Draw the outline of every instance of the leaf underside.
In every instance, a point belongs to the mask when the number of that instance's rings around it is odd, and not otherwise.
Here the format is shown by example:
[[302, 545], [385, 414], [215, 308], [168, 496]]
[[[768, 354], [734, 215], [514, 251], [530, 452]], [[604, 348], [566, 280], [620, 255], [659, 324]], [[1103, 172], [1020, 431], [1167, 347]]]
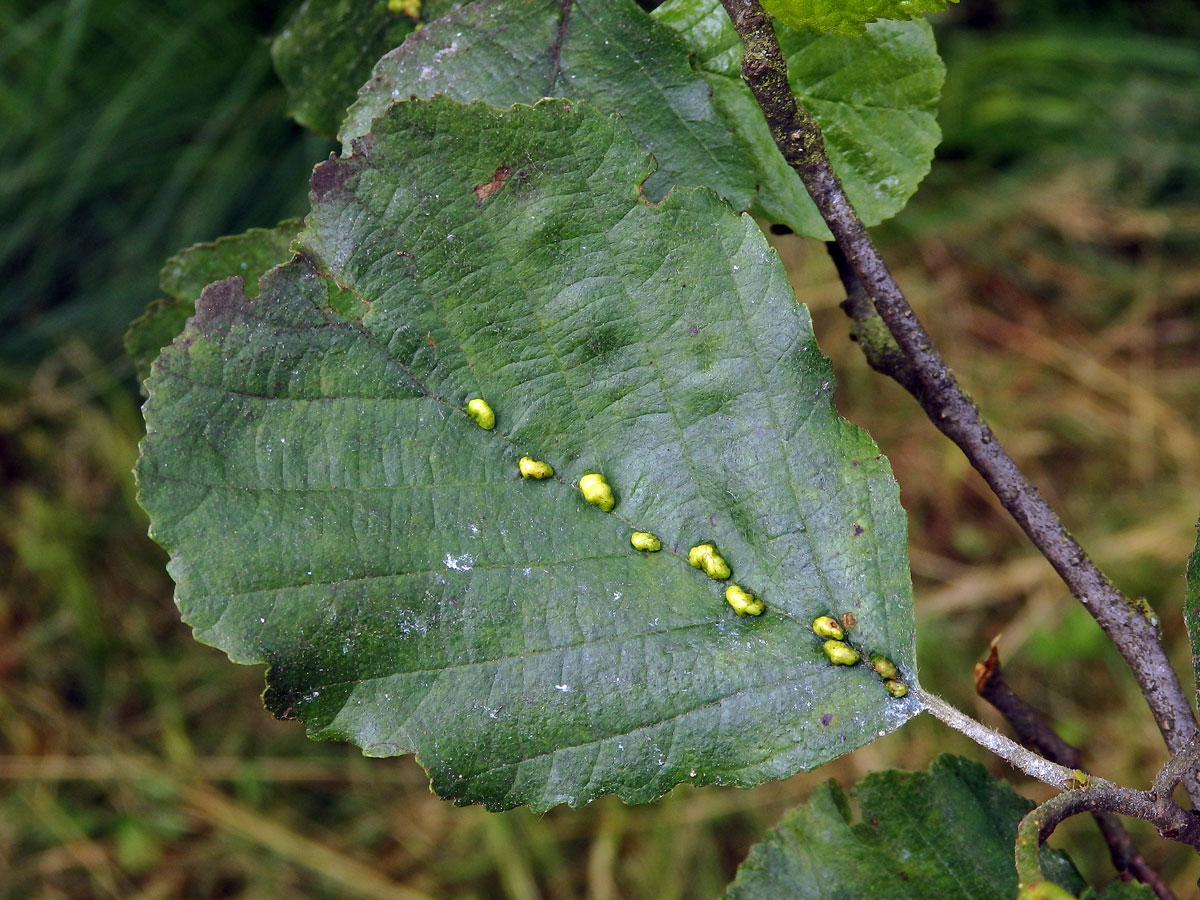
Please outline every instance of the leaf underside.
[[[1013, 847], [1019, 821], [1034, 805], [1016, 794], [1008, 783], [989, 776], [983, 766], [960, 757], [942, 755], [924, 772], [887, 771], [872, 773], [850, 792], [859, 810], [859, 821], [854, 823], [847, 796], [831, 781], [818, 787], [806, 805], [793, 809], [751, 852], [725, 896], [726, 900], [844, 900], [881, 896], [894, 900], [1012, 900], [1018, 889]], [[1043, 847], [1040, 860], [1046, 876], [1076, 896], [1085, 884], [1065, 854]], [[1099, 898], [1153, 898], [1147, 887], [1114, 882]]]
[[[303, 719], [313, 737], [353, 740], [372, 756], [417, 752], [439, 795], [498, 808], [584, 803], [605, 791], [646, 802], [680, 782], [750, 785], [817, 765], [897, 727], [920, 709], [914, 697], [896, 700], [867, 666], [831, 667], [809, 625], [816, 614], [854, 615], [853, 644], [892, 657], [911, 686], [916, 680], [904, 517], [889, 467], [865, 433], [839, 418], [832, 407], [832, 374], [779, 263], [754, 224], [706, 190], [674, 190], [656, 206], [638, 193], [652, 165], [623, 124], [587, 105], [554, 101], [502, 110], [440, 98], [392, 105], [352, 156], [329, 160], [313, 172], [313, 207], [293, 260], [262, 277], [260, 296], [248, 300], [236, 278], [207, 288], [187, 329], [158, 361], [151, 378], [138, 483], [154, 536], [169, 550], [180, 610], [199, 638], [244, 663], [269, 662], [267, 704], [277, 715]], [[766, 600], [764, 616], [739, 619], [722, 599], [723, 586], [686, 564], [687, 548], [701, 541], [716, 542], [740, 584]], [[612, 514], [587, 505], [573, 486], [588, 471], [604, 472], [618, 499]], [[495, 432], [482, 431], [462, 410], [477, 395], [488, 399], [498, 416]], [[555, 478], [533, 483], [517, 476], [517, 457], [527, 454], [554, 465]], [[664, 551], [638, 555], [628, 543], [634, 529], [657, 533]]]

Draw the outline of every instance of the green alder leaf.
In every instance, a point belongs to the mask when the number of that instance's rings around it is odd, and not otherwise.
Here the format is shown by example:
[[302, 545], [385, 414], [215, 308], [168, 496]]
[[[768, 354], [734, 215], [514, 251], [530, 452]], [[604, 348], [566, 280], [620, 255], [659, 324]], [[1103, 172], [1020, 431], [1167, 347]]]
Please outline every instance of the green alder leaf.
[[287, 219], [269, 229], [255, 228], [241, 234], [221, 237], [215, 241], [197, 244], [178, 253], [168, 259], [160, 273], [160, 288], [168, 297], [150, 302], [144, 314], [131, 324], [124, 336], [125, 351], [134, 363], [139, 381], [144, 381], [149, 373], [151, 363], [182, 331], [187, 319], [194, 313], [195, 301], [205, 286], [215, 281], [233, 276], [242, 276], [248, 297], [258, 294], [258, 276], [269, 268], [287, 261], [291, 256], [290, 245], [303, 225], [302, 219]]
[[[207, 287], [186, 330], [156, 363], [150, 380], [138, 484], [156, 537], [170, 553], [178, 605], [198, 638], [243, 663], [269, 662], [267, 705], [279, 716], [304, 720], [312, 737], [352, 740], [377, 757], [416, 751], [441, 796], [500, 808], [583, 803], [604, 792], [647, 802], [679, 782], [750, 785], [815, 766], [898, 727], [921, 708], [914, 695], [897, 700], [868, 666], [832, 667], [810, 625], [818, 613], [855, 616], [849, 639], [862, 651], [886, 653], [916, 685], [912, 605], [903, 513], [888, 465], [866, 434], [835, 415], [832, 374], [779, 262], [755, 225], [706, 189], [677, 189], [653, 205], [638, 192], [652, 165], [623, 123], [585, 104], [550, 101], [503, 110], [439, 97], [392, 105], [350, 157], [329, 159], [314, 171], [311, 211], [294, 260], [262, 277], [260, 297], [247, 299], [235, 278]], [[740, 619], [723, 600], [723, 586], [686, 563], [689, 546], [715, 542], [739, 584], [765, 600], [765, 615]], [[587, 504], [575, 486], [587, 472], [604, 472], [617, 500], [609, 514]], [[524, 481], [516, 464], [525, 454], [554, 466], [553, 479]], [[495, 430], [483, 431], [463, 410], [477, 396], [495, 410]], [[642, 555], [629, 545], [634, 530], [656, 533], [665, 549]]]
[[441, 93], [465, 101], [479, 98], [499, 108], [555, 96], [588, 101], [605, 111], [620, 114], [644, 149], [654, 154], [659, 166], [642, 189], [649, 198], [659, 200], [673, 184], [707, 185], [740, 210], [746, 209], [754, 190], [754, 173], [745, 164], [739, 147], [714, 108], [706, 79], [690, 67], [688, 48], [676, 31], [658, 24], [631, 0], [576, 0], [565, 7], [562, 0], [480, 0], [421, 30], [396, 50], [381, 59], [348, 114], [339, 136], [348, 149], [353, 139], [369, 131], [371, 121], [396, 100]]
[[864, 26], [877, 20], [909, 20], [919, 18], [926, 14], [944, 11], [951, 0], [762, 0], [763, 8], [790, 28], [797, 29], [811, 28], [824, 32], [832, 32], [850, 36], [863, 34]]
[[[398, 8], [390, 8], [389, 0], [306, 0], [272, 44], [271, 53], [276, 70], [289, 95], [287, 111], [298, 123], [320, 134], [333, 136], [362, 83], [369, 77], [373, 65], [386, 52], [398, 46], [418, 25], [417, 19]], [[448, 0], [425, 0], [419, 5], [422, 20], [431, 21], [462, 4]]]
[[[930, 26], [924, 22], [881, 22], [866, 29], [866, 36], [850, 37], [777, 27], [777, 33], [788, 64], [790, 86], [821, 127], [829, 158], [860, 218], [870, 227], [900, 212], [928, 171], [941, 135], [935, 115], [945, 73]], [[695, 61], [712, 85], [714, 104], [732, 130], [746, 160], [752, 165], [758, 188], [751, 211], [765, 219], [786, 224], [799, 234], [827, 241], [832, 238], [801, 181], [780, 154], [753, 95], [741, 79], [742, 45], [719, 0], [670, 0], [653, 13], [658, 20], [678, 30], [695, 54]]]
[[[1198, 536], [1197, 546], [1189, 556], [1186, 566], [1186, 588], [1184, 614], [1185, 622], [1190, 638], [1194, 672], [1196, 680], [1198, 697], [1200, 697], [1200, 536]], [[1200, 534], [1200, 521], [1196, 526]]]
[[[860, 819], [854, 822], [847, 796], [831, 781], [818, 787], [806, 805], [793, 809], [751, 852], [725, 895], [726, 900], [854, 900], [885, 897], [891, 900], [1010, 900], [1018, 893], [1014, 849], [1018, 822], [1034, 805], [1014, 792], [1009, 783], [992, 778], [981, 765], [957, 756], [940, 755], [926, 772], [887, 771], [870, 774], [851, 791]], [[1041, 865], [1048, 878], [1076, 896], [1085, 886], [1066, 854], [1042, 847]], [[1111, 895], [1146, 898], [1154, 896], [1144, 885], [1133, 893]]]

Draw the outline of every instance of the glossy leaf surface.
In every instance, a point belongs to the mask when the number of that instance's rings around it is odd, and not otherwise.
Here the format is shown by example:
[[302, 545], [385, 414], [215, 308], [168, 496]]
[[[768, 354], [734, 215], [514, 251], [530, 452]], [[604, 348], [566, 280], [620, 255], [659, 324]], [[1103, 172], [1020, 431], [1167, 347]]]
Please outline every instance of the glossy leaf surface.
[[[392, 105], [350, 157], [332, 159], [314, 170], [314, 206], [292, 262], [266, 275], [254, 300], [232, 279], [208, 287], [186, 332], [161, 356], [150, 379], [139, 483], [154, 535], [169, 551], [179, 607], [199, 638], [244, 663], [269, 662], [267, 703], [277, 715], [302, 719], [314, 737], [353, 740], [374, 756], [416, 752], [442, 796], [497, 807], [579, 804], [607, 791], [645, 802], [681, 781], [750, 785], [822, 763], [897, 727], [920, 708], [913, 697], [896, 700], [867, 666], [831, 667], [810, 624], [817, 614], [853, 615], [852, 644], [891, 656], [910, 685], [916, 683], [904, 516], [887, 464], [865, 433], [835, 415], [832, 374], [778, 261], [756, 226], [707, 190], [678, 190], [652, 205], [638, 191], [652, 165], [623, 123], [587, 105], [552, 101], [504, 110], [440, 98]], [[764, 616], [739, 618], [724, 601], [724, 586], [686, 563], [689, 546], [715, 542], [738, 583], [766, 601]], [[608, 514], [586, 503], [575, 486], [588, 472], [604, 472], [617, 504]], [[497, 416], [494, 430], [482, 430], [463, 410], [474, 397], [485, 397]], [[526, 481], [516, 465], [524, 454], [553, 465], [553, 479]], [[657, 534], [664, 550], [638, 554], [629, 544], [633, 530]]]

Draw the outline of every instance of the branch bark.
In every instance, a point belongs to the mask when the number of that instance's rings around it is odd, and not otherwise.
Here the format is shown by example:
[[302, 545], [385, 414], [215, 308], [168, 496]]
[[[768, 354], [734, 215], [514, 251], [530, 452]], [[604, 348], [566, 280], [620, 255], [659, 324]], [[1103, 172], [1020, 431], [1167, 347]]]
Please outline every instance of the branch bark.
[[[1019, 880], [1024, 885], [1043, 881], [1037, 850], [1062, 820], [1083, 812], [1113, 812], [1141, 819], [1154, 825], [1162, 836], [1200, 849], [1200, 814], [1180, 807], [1169, 797], [1183, 764], [1173, 759], [1155, 781], [1156, 788], [1151, 791], [1141, 791], [1125, 787], [1045, 759], [976, 721], [935, 695], [914, 688], [914, 693], [930, 713], [1027, 774], [1064, 791], [1027, 813], [1019, 826], [1016, 845], [1016, 856]], [[1190, 759], [1195, 748], [1189, 748], [1186, 754]]]
[[[906, 387], [916, 397], [935, 426], [955, 442], [1075, 596], [1088, 609], [1128, 663], [1172, 755], [1178, 754], [1191, 743], [1198, 730], [1195, 716], [1158, 636], [1157, 622], [1149, 611], [1124, 597], [1096, 567], [998, 441], [965, 391], [960, 387], [907, 302], [850, 203], [829, 162], [818, 125], [812, 115], [798, 103], [788, 84], [786, 65], [770, 20], [757, 0], [721, 0], [743, 44], [742, 76], [757, 100], [781, 154], [801, 178], [844, 255], [848, 295], [858, 286], [870, 299], [907, 363]], [[1192, 773], [1183, 781], [1195, 805], [1200, 806], [1200, 785]]]

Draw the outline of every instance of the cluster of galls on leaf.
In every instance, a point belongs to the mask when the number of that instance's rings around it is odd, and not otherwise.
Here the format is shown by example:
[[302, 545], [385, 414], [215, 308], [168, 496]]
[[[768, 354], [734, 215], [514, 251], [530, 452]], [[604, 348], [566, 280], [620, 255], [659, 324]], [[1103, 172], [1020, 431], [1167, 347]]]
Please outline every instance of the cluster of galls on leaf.
[[[812, 624], [813, 632], [819, 637], [825, 638], [823, 649], [832, 664], [849, 666], [857, 664], [861, 659], [861, 654], [845, 640], [845, 628], [836, 618], [826, 615], [815, 618]], [[905, 696], [908, 690], [906, 685], [900, 680], [897, 667], [891, 660], [879, 654], [874, 654], [869, 657], [870, 667], [885, 681], [887, 690], [897, 698]]]
[[[714, 580], [728, 580], [733, 571], [712, 543], [703, 543], [690, 548], [688, 562]], [[585, 501], [605, 512], [611, 511], [617, 505], [611, 487], [602, 473], [588, 473], [580, 478], [578, 487]], [[725, 589], [725, 600], [739, 616], [760, 616], [765, 610], [765, 603], [753, 593], [732, 582]], [[470, 400], [466, 406], [466, 414], [482, 428], [489, 431], [495, 428], [496, 415], [485, 399], [477, 397]], [[522, 478], [540, 480], [552, 477], [555, 471], [550, 464], [524, 455], [517, 463]], [[631, 547], [640, 552], [650, 553], [661, 551], [662, 545], [660, 539], [650, 532], [634, 531], [630, 538]]]

